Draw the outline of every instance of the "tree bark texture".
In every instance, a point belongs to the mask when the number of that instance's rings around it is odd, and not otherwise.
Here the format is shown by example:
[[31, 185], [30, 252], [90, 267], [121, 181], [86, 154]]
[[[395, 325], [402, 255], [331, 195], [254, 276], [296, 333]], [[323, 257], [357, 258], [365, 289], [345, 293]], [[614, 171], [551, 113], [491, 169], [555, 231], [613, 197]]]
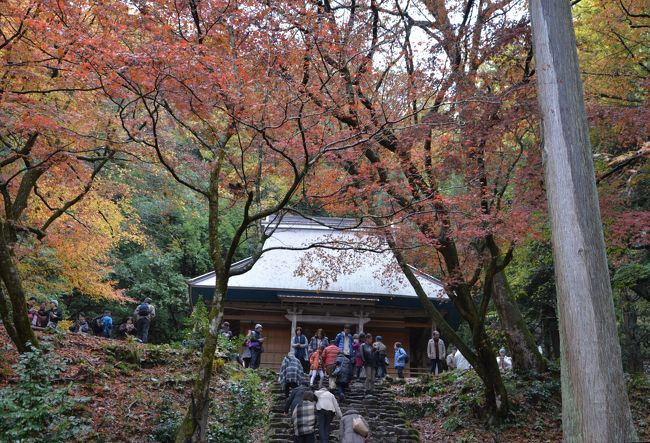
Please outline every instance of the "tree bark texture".
[[530, 331], [513, 295], [507, 278], [503, 272], [499, 272], [494, 277], [492, 299], [500, 319], [501, 323], [512, 357], [513, 369], [518, 372], [544, 372], [546, 369], [546, 362], [538, 350], [534, 337]]
[[215, 352], [217, 348], [218, 332], [223, 316], [223, 308], [227, 287], [227, 277], [217, 275], [218, 280], [215, 289], [213, 303], [209, 315], [209, 327], [202, 353], [200, 365], [196, 378], [193, 384], [189, 407], [176, 435], [175, 443], [181, 443], [202, 442], [207, 441], [208, 421], [210, 405], [210, 388]]
[[621, 297], [621, 314], [622, 318], [621, 325], [621, 330], [622, 336], [621, 341], [624, 348], [623, 355], [623, 365], [625, 370], [630, 373], [642, 373], [644, 368], [643, 365], [643, 359], [641, 353], [642, 338], [640, 336], [637, 311], [633, 293], [630, 289], [622, 290]]
[[[476, 352], [471, 350], [451, 327], [433, 305], [394, 241], [390, 236], [386, 236], [387, 241], [401, 269], [415, 291], [425, 311], [429, 315], [445, 337], [456, 346], [474, 368], [483, 382], [486, 405], [493, 418], [499, 422], [506, 418], [509, 410], [509, 402], [506, 389], [502, 379], [490, 340], [485, 330], [485, 319], [477, 315], [469, 290], [460, 290], [454, 299], [454, 303], [472, 331], [472, 339]], [[457, 270], [457, 254], [454, 246], [444, 250], [443, 256], [447, 267], [453, 271]]]
[[8, 294], [8, 299], [2, 296], [0, 300], [1, 305], [0, 313], [8, 333], [20, 353], [28, 352], [32, 347], [38, 347], [38, 342], [34, 334], [27, 316], [27, 311], [26, 297], [22, 285], [21, 279], [9, 246], [5, 238], [6, 232], [0, 233], [0, 276]]
[[603, 235], [576, 46], [569, 1], [563, 0], [531, 0], [530, 4], [539, 101], [543, 118], [545, 178], [552, 232], [553, 253], [557, 288], [561, 357], [563, 437], [566, 442], [619, 442], [636, 440], [624, 379]]
[[11, 313], [11, 306], [8, 299], [6, 298], [3, 286], [3, 282], [0, 281], [0, 320], [2, 320], [4, 326], [10, 338], [14, 344], [21, 343], [13, 323], [13, 319]]
[[473, 340], [476, 350], [477, 360], [474, 368], [483, 382], [484, 388], [484, 393], [487, 404], [493, 412], [493, 417], [497, 422], [501, 422], [507, 417], [509, 410], [509, 401], [506, 389], [498, 367], [494, 352], [484, 326], [484, 321], [475, 331], [473, 335]]

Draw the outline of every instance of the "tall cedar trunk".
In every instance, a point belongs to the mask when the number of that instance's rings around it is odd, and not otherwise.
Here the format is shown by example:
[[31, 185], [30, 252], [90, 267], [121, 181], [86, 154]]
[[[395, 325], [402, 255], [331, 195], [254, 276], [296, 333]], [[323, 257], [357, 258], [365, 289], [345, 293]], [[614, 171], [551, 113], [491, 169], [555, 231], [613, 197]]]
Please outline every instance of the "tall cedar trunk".
[[210, 403], [210, 387], [214, 358], [217, 347], [217, 342], [219, 327], [223, 318], [223, 305], [227, 288], [227, 277], [224, 277], [224, 273], [217, 273], [217, 280], [214, 293], [214, 299], [209, 315], [209, 329], [202, 353], [198, 374], [193, 384], [189, 407], [177, 433], [175, 443], [182, 443], [201, 442], [206, 441]]
[[535, 372], [542, 372], [546, 370], [546, 362], [539, 352], [533, 336], [528, 327], [514, 298], [507, 278], [503, 272], [499, 272], [494, 276], [492, 297], [494, 305], [500, 318], [502, 327], [505, 334], [509, 349], [512, 355], [513, 362], [513, 370], [520, 372], [532, 371]]
[[538, 97], [543, 118], [545, 165], [545, 180], [551, 225], [560, 330], [563, 430], [564, 440], [568, 442], [619, 442], [636, 440], [624, 379], [601, 221], [575, 39], [569, 2], [564, 0], [531, 0], [530, 4], [538, 82]]
[[1, 302], [3, 306], [0, 308], [3, 321], [8, 332], [18, 351], [22, 353], [29, 351], [32, 346], [38, 347], [38, 342], [34, 334], [28, 319], [28, 313], [25, 294], [22, 285], [21, 279], [13, 257], [8, 244], [4, 236], [0, 235], [0, 277], [6, 288], [9, 300], [6, 300], [3, 295]]
[[622, 335], [621, 339], [624, 351], [623, 354], [623, 365], [626, 371], [632, 373], [639, 373], [643, 372], [643, 360], [641, 354], [641, 339], [639, 331], [636, 305], [632, 297], [633, 294], [631, 290], [624, 290], [621, 295], [622, 303], [621, 309], [622, 313], [621, 331]]

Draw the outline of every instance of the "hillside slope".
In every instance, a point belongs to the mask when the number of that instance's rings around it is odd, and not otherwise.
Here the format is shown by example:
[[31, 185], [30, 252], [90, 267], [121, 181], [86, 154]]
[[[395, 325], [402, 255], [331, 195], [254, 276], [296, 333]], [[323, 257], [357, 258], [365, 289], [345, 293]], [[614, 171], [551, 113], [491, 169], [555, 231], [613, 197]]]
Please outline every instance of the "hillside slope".
[[[44, 365], [44, 371], [53, 374], [52, 389], [68, 389], [68, 399], [79, 399], [66, 413], [55, 419], [45, 418], [45, 423], [51, 430], [28, 432], [28, 438], [34, 441], [57, 441], [56, 434], [64, 424], [82, 430], [65, 439], [101, 442], [161, 442], [172, 441], [174, 430], [189, 401], [193, 372], [198, 360], [198, 351], [168, 346], [146, 345], [85, 335], [38, 332], [42, 344], [50, 350], [38, 356]], [[214, 362], [218, 368], [211, 386], [215, 401], [211, 416], [210, 441], [249, 442], [260, 441], [265, 420], [251, 420], [249, 416], [264, 417], [267, 408], [266, 385], [257, 374], [218, 359]], [[26, 386], [30, 397], [34, 397], [33, 391], [39, 393], [45, 380], [21, 385], [19, 371], [15, 367], [19, 359], [4, 331], [0, 326], [0, 385], [6, 397]], [[33, 406], [22, 406], [23, 409], [36, 409], [45, 401], [32, 398]], [[6, 404], [0, 400], [0, 413], [7, 413]], [[29, 423], [40, 422], [35, 415], [24, 420]], [[60, 373], [54, 369], [61, 362], [64, 368]], [[16, 438], [0, 437], [0, 441], [11, 441]], [[0, 434], [10, 435], [6, 429], [0, 429]], [[23, 419], [19, 412], [16, 417]]]

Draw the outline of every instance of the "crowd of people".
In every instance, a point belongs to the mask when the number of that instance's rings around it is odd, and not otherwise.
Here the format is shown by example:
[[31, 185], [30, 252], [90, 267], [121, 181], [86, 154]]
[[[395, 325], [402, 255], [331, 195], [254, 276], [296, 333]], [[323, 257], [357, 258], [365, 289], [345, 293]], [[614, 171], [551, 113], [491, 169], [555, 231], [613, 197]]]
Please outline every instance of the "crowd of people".
[[[291, 350], [283, 359], [278, 379], [286, 398], [285, 412], [291, 416], [294, 426], [296, 442], [314, 442], [317, 431], [321, 442], [329, 442], [330, 425], [336, 414], [341, 418], [339, 441], [343, 443], [363, 442], [369, 434], [368, 425], [357, 411], [349, 410], [342, 414], [338, 403], [345, 400], [346, 391], [353, 380], [362, 381], [365, 395], [374, 394], [376, 380], [380, 383], [387, 376], [388, 357], [388, 347], [384, 344], [382, 336], [374, 336], [369, 333], [351, 334], [350, 325], [346, 325], [331, 343], [320, 328], [310, 340], [305, 337], [301, 327], [297, 327], [291, 341]], [[459, 351], [451, 349], [449, 353], [438, 331], [434, 331], [427, 345], [427, 356], [431, 362], [430, 371], [434, 376], [450, 369], [471, 369], [471, 365]], [[404, 379], [404, 369], [409, 361], [409, 355], [399, 341], [393, 344], [394, 356], [393, 364], [399, 379]], [[512, 361], [506, 354], [506, 350], [502, 347], [497, 358], [498, 367], [503, 371], [512, 369]], [[246, 347], [252, 349], [249, 344], [253, 342], [252, 335], [247, 341]], [[256, 331], [261, 335], [261, 325], [257, 324]], [[328, 386], [322, 386], [327, 374]]]
[[[364, 388], [366, 395], [374, 392], [375, 378], [381, 379], [386, 376], [387, 348], [383, 343], [381, 335], [373, 338], [372, 334], [364, 333], [352, 335], [350, 325], [346, 325], [331, 343], [320, 328], [309, 341], [304, 335], [301, 327], [296, 328], [291, 344], [291, 350], [283, 360], [278, 379], [286, 397], [285, 412], [292, 417], [295, 434], [295, 442], [314, 443], [317, 431], [321, 442], [328, 442], [330, 435], [330, 425], [336, 415], [340, 418], [339, 443], [363, 443], [370, 433], [367, 421], [356, 411], [351, 409], [342, 414], [338, 403], [344, 400], [349, 383], [355, 379], [364, 380]], [[396, 355], [407, 355], [398, 342], [396, 348]], [[322, 386], [327, 373], [328, 387]]]
[[[68, 328], [71, 332], [83, 334], [91, 334], [108, 338], [115, 336], [122, 339], [132, 336], [142, 343], [148, 343], [150, 325], [156, 314], [155, 307], [150, 298], [145, 298], [135, 309], [132, 316], [127, 317], [114, 331], [114, 321], [111, 313], [108, 309], [101, 314], [89, 320], [85, 313], [81, 312], [72, 319], [72, 325]], [[28, 318], [33, 328], [49, 328], [56, 329], [64, 316], [57, 300], [53, 299], [48, 302], [38, 302], [36, 298], [32, 297], [28, 301]]]

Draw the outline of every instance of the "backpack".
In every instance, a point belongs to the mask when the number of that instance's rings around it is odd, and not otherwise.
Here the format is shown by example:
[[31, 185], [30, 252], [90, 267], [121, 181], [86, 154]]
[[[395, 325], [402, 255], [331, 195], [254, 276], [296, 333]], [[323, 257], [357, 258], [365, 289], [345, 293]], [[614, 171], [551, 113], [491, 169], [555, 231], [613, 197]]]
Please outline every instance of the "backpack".
[[140, 317], [144, 317], [148, 316], [150, 312], [150, 308], [148, 304], [144, 303], [141, 303], [143, 304], [139, 305], [137, 310], [138, 314]]

